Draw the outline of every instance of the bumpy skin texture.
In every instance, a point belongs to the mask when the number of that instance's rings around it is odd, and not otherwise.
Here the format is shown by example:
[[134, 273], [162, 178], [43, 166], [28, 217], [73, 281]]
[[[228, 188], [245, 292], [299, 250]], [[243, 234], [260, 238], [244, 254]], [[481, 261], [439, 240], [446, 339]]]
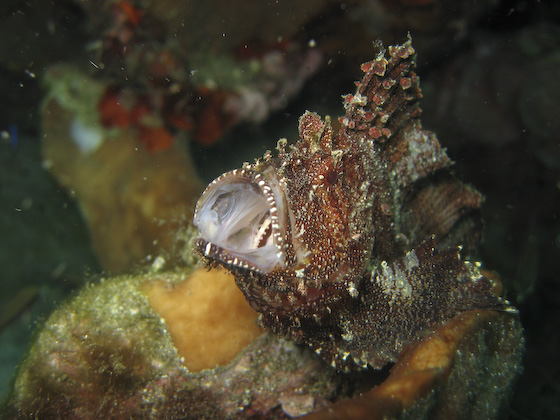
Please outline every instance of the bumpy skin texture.
[[307, 344], [338, 369], [372, 366], [377, 369], [396, 359], [405, 345], [418, 341], [461, 311], [477, 308], [507, 308], [506, 304], [491, 292], [492, 282], [483, 276], [476, 265], [463, 260], [459, 251], [470, 252], [479, 240], [479, 208], [482, 198], [478, 193], [454, 178], [449, 169], [452, 163], [440, 146], [434, 134], [421, 128], [418, 100], [421, 96], [414, 68], [414, 51], [410, 40], [403, 45], [382, 50], [374, 60], [361, 66], [365, 74], [355, 94], [345, 96], [346, 115], [340, 119], [341, 130], [334, 136], [328, 117], [323, 121], [317, 114], [306, 112], [299, 120], [299, 142], [287, 148], [285, 139], [278, 142], [278, 156], [267, 153], [262, 160], [223, 175], [210, 184], [198, 202], [194, 222], [201, 234], [194, 245], [209, 265], [222, 265], [234, 274], [238, 285], [254, 309], [260, 313], [263, 326], [298, 342]]

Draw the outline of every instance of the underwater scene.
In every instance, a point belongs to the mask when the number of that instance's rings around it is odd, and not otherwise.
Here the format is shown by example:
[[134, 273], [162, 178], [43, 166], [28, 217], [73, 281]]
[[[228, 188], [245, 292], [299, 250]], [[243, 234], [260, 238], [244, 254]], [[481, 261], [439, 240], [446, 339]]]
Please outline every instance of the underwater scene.
[[467, 419], [560, 419], [560, 32], [560, 2], [549, 0], [307, 0], [205, 0], [5, 0], [0, 7], [0, 284], [0, 419]]

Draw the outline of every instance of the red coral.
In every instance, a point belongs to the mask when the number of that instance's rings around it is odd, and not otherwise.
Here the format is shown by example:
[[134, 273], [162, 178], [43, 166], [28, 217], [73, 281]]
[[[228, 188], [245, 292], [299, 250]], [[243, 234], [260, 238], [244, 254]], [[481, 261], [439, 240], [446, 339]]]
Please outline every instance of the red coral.
[[[162, 123], [158, 124], [159, 119], [146, 97], [138, 97], [134, 96], [128, 97], [122, 89], [114, 87], [109, 87], [105, 92], [98, 105], [101, 124], [107, 128], [115, 127], [123, 129], [129, 127], [135, 127], [139, 132], [139, 141], [145, 145], [149, 152], [156, 152], [170, 147], [174, 140], [174, 136], [170, 132]], [[176, 126], [188, 127], [188, 121], [182, 121], [179, 116], [172, 116]], [[133, 106], [126, 106], [126, 102], [131, 102]]]
[[228, 94], [221, 91], [212, 91], [206, 88], [199, 89], [200, 95], [200, 110], [196, 118], [196, 126], [194, 136], [195, 140], [203, 144], [209, 145], [217, 141], [221, 136], [232, 124], [232, 117], [227, 115], [223, 111], [223, 106]]
[[128, 22], [133, 25], [138, 25], [141, 19], [146, 12], [135, 6], [133, 6], [128, 0], [124, 0], [120, 2], [119, 1], [118, 6], [124, 18], [124, 20]]
[[126, 128], [130, 123], [130, 112], [123, 104], [121, 96], [121, 90], [113, 88], [108, 88], [103, 95], [98, 105], [98, 109], [100, 116], [100, 122], [105, 127], [115, 127]]
[[172, 134], [163, 126], [152, 127], [144, 126], [139, 126], [140, 134], [139, 140], [146, 146], [147, 150], [153, 153], [158, 151], [165, 150], [173, 144], [174, 138]]

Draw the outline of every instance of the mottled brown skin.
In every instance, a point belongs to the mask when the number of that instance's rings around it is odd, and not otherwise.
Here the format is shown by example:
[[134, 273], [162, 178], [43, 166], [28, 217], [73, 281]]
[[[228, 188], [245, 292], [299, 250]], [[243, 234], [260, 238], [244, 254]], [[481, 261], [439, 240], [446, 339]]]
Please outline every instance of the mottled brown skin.
[[[278, 251], [283, 260], [267, 273], [231, 257], [227, 249], [212, 245], [204, 237], [197, 240], [196, 247], [209, 265], [221, 265], [233, 272], [237, 283], [254, 309], [261, 313], [261, 324], [274, 332], [308, 345], [338, 369], [372, 366], [376, 369], [396, 359], [405, 345], [418, 341], [461, 311], [476, 308], [506, 308], [491, 291], [492, 282], [483, 277], [476, 266], [461, 259], [458, 246], [464, 245], [467, 251], [473, 249], [478, 239], [480, 195], [454, 178], [449, 169], [452, 163], [440, 146], [434, 134], [421, 129], [419, 101], [421, 94], [414, 70], [414, 50], [409, 40], [404, 45], [382, 50], [374, 61], [361, 65], [365, 74], [355, 94], [345, 97], [346, 115], [340, 119], [342, 129], [334, 136], [328, 117], [324, 122], [316, 114], [307, 112], [299, 120], [300, 141], [286, 149], [285, 141], [279, 141], [277, 158], [268, 154], [260, 161], [244, 167], [244, 177], [274, 172], [280, 186], [285, 221], [271, 234], [282, 237]], [[206, 191], [200, 201], [208, 200]]]

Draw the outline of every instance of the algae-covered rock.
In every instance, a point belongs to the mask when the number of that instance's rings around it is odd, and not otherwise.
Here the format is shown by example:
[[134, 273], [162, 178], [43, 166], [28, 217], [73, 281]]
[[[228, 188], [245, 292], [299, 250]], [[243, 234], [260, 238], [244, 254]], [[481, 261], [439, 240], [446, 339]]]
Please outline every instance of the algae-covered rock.
[[15, 380], [12, 392], [4, 408], [5, 419], [43, 419], [142, 418], [159, 419], [285, 419], [313, 413], [314, 418], [380, 419], [385, 418], [447, 418], [494, 418], [507, 402], [511, 385], [519, 371], [523, 344], [521, 329], [516, 314], [493, 311], [469, 311], [451, 321], [417, 345], [406, 349], [391, 370], [339, 373], [308, 349], [261, 331], [255, 324], [256, 317], [229, 275], [219, 271], [197, 270], [193, 272], [149, 273], [103, 279], [86, 287], [72, 299], [61, 305], [39, 329]]
[[[349, 395], [357, 382], [329, 368], [309, 350], [262, 332], [255, 324], [256, 315], [250, 308], [230, 277], [221, 272], [199, 271], [190, 276], [185, 272], [128, 276], [104, 279], [83, 289], [78, 295], [58, 308], [38, 331], [30, 350], [19, 370], [10, 399], [6, 407], [6, 418], [63, 418], [67, 419], [126, 418], [196, 419], [201, 418], [286, 418], [290, 415], [302, 415], [325, 406], [336, 395]], [[171, 295], [172, 291], [185, 300], [182, 310]], [[210, 300], [199, 297], [200, 289], [210, 294]], [[216, 338], [215, 322], [223, 323]], [[188, 331], [180, 331], [182, 327], [193, 330], [190, 337]]]
[[[171, 266], [181, 259], [176, 232], [188, 226], [194, 204], [202, 188], [187, 147], [179, 142], [166, 146], [164, 150], [154, 151], [141, 142], [148, 126], [132, 127], [106, 126], [102, 124], [99, 109], [101, 99], [107, 89], [107, 83], [101, 82], [71, 67], [59, 66], [48, 71], [44, 82], [49, 88], [42, 110], [42, 151], [45, 166], [60, 184], [76, 199], [90, 231], [93, 247], [103, 268], [112, 273], [127, 273], [134, 267], [150, 264], [155, 255], [164, 255]], [[157, 127], [149, 127], [157, 140], [162, 136]]]

